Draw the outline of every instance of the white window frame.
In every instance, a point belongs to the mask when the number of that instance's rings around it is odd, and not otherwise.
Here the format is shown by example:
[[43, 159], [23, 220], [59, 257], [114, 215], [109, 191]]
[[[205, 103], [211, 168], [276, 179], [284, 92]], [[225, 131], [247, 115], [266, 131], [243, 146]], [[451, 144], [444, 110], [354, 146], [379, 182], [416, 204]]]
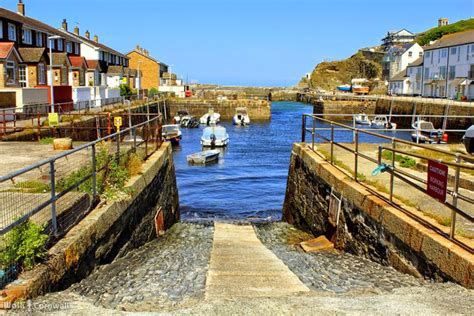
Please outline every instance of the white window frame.
[[6, 82], [7, 85], [11, 85], [15, 84], [16, 78], [16, 63], [13, 61], [6, 61], [6, 62], [5, 66], [7, 71], [6, 73], [8, 73], [8, 69], [13, 69], [13, 80], [12, 78], [8, 78]]
[[43, 63], [39, 63], [38, 66], [37, 70], [38, 72], [38, 84], [46, 84], [45, 66]]
[[0, 38], [3, 38], [3, 21], [0, 20]]
[[43, 47], [43, 33], [41, 32], [36, 32], [36, 46], [39, 47]]
[[[18, 69], [19, 73], [19, 83], [20, 87], [24, 88], [28, 87], [28, 70], [27, 66], [23, 64], [24, 65], [19, 65]], [[23, 78], [21, 77], [24, 76]]]
[[66, 41], [66, 49], [67, 53], [73, 53], [73, 43], [68, 41], [67, 43]]
[[13, 23], [8, 23], [8, 39], [12, 41], [16, 41], [16, 25], [12, 24]]
[[57, 42], [58, 42], [57, 49], [58, 51], [62, 51], [64, 50], [63, 41], [60, 39], [58, 39]]
[[29, 44], [30, 46], [33, 42], [32, 37], [32, 31], [31, 29], [23, 28], [22, 31], [22, 42], [25, 44]]

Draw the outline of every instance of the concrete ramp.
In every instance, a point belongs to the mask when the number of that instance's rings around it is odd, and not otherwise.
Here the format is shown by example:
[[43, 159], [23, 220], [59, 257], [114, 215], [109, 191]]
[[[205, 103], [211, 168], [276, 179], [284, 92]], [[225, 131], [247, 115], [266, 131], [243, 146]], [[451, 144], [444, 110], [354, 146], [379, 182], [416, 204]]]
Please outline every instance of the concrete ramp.
[[212, 253], [206, 283], [206, 299], [242, 297], [272, 297], [290, 295], [300, 292], [306, 292], [310, 290], [288, 268], [276, 255], [264, 246], [257, 237], [251, 225], [236, 225], [216, 222], [215, 226]]

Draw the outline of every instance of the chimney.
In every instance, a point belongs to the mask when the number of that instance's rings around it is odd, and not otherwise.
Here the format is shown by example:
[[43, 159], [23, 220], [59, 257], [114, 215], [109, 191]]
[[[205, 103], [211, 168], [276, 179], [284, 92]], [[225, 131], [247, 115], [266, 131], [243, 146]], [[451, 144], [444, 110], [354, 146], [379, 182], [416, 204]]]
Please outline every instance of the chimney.
[[90, 39], [90, 32], [87, 30], [85, 33], [85, 37], [88, 39]]
[[25, 16], [25, 6], [23, 2], [21, 1], [23, 0], [19, 0], [17, 7], [17, 13], [23, 16]]
[[74, 29], [74, 34], [79, 35], [79, 28], [77, 25]]
[[62, 25], [62, 29], [66, 31], [68, 31], [68, 27], [67, 20], [65, 19], [63, 19]]
[[98, 43], [99, 41], [98, 36], [96, 35], [94, 35], [94, 41]]

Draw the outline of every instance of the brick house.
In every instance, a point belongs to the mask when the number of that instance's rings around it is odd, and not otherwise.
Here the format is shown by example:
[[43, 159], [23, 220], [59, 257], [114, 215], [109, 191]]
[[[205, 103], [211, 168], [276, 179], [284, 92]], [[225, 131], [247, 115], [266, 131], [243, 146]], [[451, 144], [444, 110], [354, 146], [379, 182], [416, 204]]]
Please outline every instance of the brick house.
[[[53, 86], [69, 85], [69, 71], [71, 64], [69, 59], [66, 53], [52, 53], [53, 81]], [[51, 56], [47, 55], [51, 58]]]
[[86, 80], [86, 85], [91, 86], [99, 86], [101, 83], [101, 73], [105, 73], [101, 66], [98, 60], [86, 60], [87, 65]]
[[69, 59], [71, 65], [69, 73], [70, 79], [69, 77], [69, 81], [73, 87], [86, 86], [87, 86], [86, 79], [86, 73], [88, 69], [88, 65], [85, 58], [84, 57], [76, 56], [70, 56]]
[[145, 89], [158, 88], [160, 85], [160, 80], [165, 72], [168, 72], [168, 66], [161, 62], [150, 56], [148, 51], [141, 48], [137, 45], [136, 49], [126, 54], [130, 58], [129, 63], [131, 68], [140, 70], [140, 74], [139, 79], [141, 81], [140, 88]]
[[45, 48], [39, 47], [35, 48], [31, 47], [20, 47], [18, 50], [20, 54], [22, 59], [22, 63], [25, 67], [20, 67], [20, 76], [21, 80], [20, 83], [21, 87], [35, 87], [41, 85], [46, 85], [47, 81], [47, 70], [49, 63], [49, 57], [47, 53]]
[[18, 53], [13, 43], [0, 43], [0, 88], [11, 88], [20, 87], [19, 78], [19, 69], [18, 65], [22, 62], [21, 57]]

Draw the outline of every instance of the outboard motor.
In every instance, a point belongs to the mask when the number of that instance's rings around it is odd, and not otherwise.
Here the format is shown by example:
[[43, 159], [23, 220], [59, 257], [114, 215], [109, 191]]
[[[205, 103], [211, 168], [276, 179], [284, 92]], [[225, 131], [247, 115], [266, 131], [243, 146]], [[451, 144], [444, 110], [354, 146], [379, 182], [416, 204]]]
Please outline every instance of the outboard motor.
[[474, 154], [474, 125], [473, 125], [467, 129], [465, 134], [463, 138], [463, 140], [465, 147], [466, 151], [470, 154]]
[[207, 126], [210, 126], [211, 117], [212, 116], [208, 115], [207, 120]]
[[216, 138], [215, 134], [211, 134], [210, 136], [211, 142], [211, 149], [214, 149], [215, 148]]

